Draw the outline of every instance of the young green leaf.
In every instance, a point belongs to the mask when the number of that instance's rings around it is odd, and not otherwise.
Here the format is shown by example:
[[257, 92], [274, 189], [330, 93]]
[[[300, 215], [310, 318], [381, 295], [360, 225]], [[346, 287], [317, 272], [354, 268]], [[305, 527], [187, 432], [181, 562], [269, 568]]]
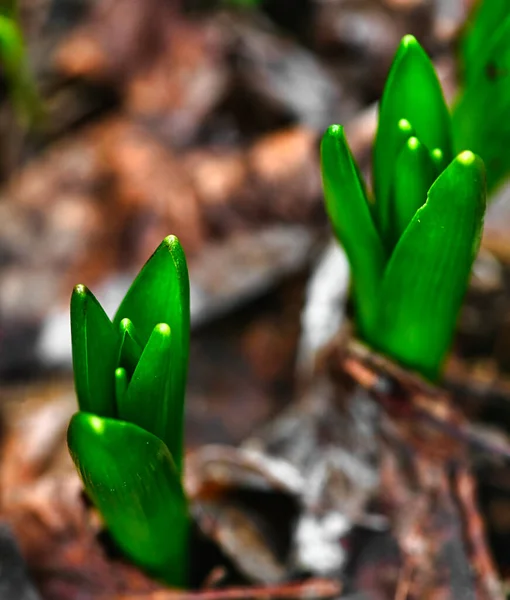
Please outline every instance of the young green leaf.
[[73, 367], [76, 391], [80, 410], [91, 412], [101, 416], [111, 417], [115, 415], [115, 390], [114, 373], [116, 366], [118, 347], [118, 337], [111, 322], [95, 297], [84, 285], [78, 285], [74, 288], [71, 300], [71, 328]]
[[416, 137], [416, 133], [410, 122], [406, 119], [400, 119], [397, 124], [397, 131], [395, 132], [396, 140], [396, 144], [397, 148], [401, 148], [407, 141], [411, 137]]
[[143, 349], [139, 341], [133, 324], [128, 318], [124, 318], [119, 322], [120, 343], [119, 354], [117, 364], [125, 369], [128, 376], [131, 377], [141, 356]]
[[71, 456], [80, 475], [88, 495], [100, 511], [112, 536], [123, 551], [136, 563], [173, 586], [186, 586], [189, 519], [186, 500], [177, 471], [167, 447], [161, 440], [133, 424], [79, 412], [72, 417], [68, 431], [68, 444]]
[[373, 160], [375, 196], [376, 200], [375, 209], [378, 225], [383, 237], [388, 229], [388, 206], [394, 173], [393, 169], [400, 147], [397, 125], [401, 119], [407, 119], [412, 126], [421, 142], [429, 149], [441, 148], [447, 163], [452, 159], [452, 146], [450, 117], [434, 67], [423, 49], [413, 36], [407, 35], [403, 39], [396, 54], [387, 79], [380, 105], [378, 130], [376, 135]]
[[145, 346], [155, 326], [160, 323], [167, 323], [172, 331], [171, 340], [172, 371], [166, 391], [166, 401], [170, 406], [167, 413], [173, 416], [172, 422], [165, 425], [167, 433], [164, 439], [170, 450], [179, 471], [182, 465], [182, 447], [184, 399], [186, 383], [189, 352], [190, 318], [189, 283], [185, 254], [176, 236], [167, 236], [139, 273], [120, 306], [114, 319], [114, 323], [117, 328], [121, 320], [128, 317], [135, 327], [142, 345]]
[[378, 301], [378, 290], [386, 262], [386, 254], [373, 222], [362, 181], [346, 140], [344, 130], [340, 125], [331, 125], [324, 134], [321, 145], [321, 168], [326, 207], [335, 235], [341, 242], [346, 252], [353, 274], [353, 292], [358, 312], [357, 316], [360, 331], [363, 335], [370, 330]]
[[477, 57], [478, 65], [475, 72], [466, 82], [462, 93], [452, 112], [452, 123], [457, 149], [469, 148], [483, 158], [487, 171], [487, 187], [490, 192], [497, 186], [510, 171], [510, 155], [508, 148], [510, 137], [510, 122], [508, 118], [510, 103], [510, 15], [487, 40], [487, 50], [482, 57]]
[[387, 267], [379, 296], [380, 309], [377, 328], [373, 330], [369, 342], [382, 351], [431, 379], [436, 378], [451, 341], [458, 313], [468, 284], [471, 268], [479, 246], [485, 207], [485, 174], [482, 160], [470, 152], [462, 152], [439, 177], [430, 189], [426, 204], [418, 210], [397, 245]]
[[398, 155], [394, 168], [393, 191], [390, 197], [389, 216], [389, 232], [387, 237], [390, 251], [392, 251], [418, 209], [426, 202], [428, 190], [438, 175], [438, 171], [427, 149], [416, 137], [411, 137], [407, 141]]
[[146, 344], [156, 324], [161, 323], [167, 323], [178, 338], [183, 341], [188, 339], [188, 335], [185, 330], [189, 317], [189, 282], [185, 256], [182, 248], [176, 236], [167, 236], [146, 263], [127, 292], [114, 318], [114, 324], [118, 327], [122, 319], [129, 318], [135, 326], [142, 345]]
[[[394, 210], [394, 203], [393, 192], [395, 173], [393, 175], [387, 205], [388, 210], [383, 213], [379, 210], [378, 201], [371, 205], [372, 213], [372, 217], [376, 225], [382, 240], [389, 253], [392, 251], [395, 242], [392, 239], [392, 218]], [[396, 160], [411, 137], [416, 137], [416, 133], [410, 122], [406, 119], [400, 119], [396, 124], [393, 134], [396, 152], [395, 159]]]
[[166, 442], [169, 437], [172, 444], [171, 453], [175, 460], [174, 451], [180, 458], [180, 452], [174, 447], [175, 441], [171, 439], [174, 434], [176, 419], [179, 426], [182, 418], [181, 408], [178, 402], [168, 401], [167, 389], [171, 386], [172, 367], [172, 338], [169, 326], [165, 324], [158, 324], [155, 328], [144, 349], [122, 401], [117, 407], [119, 419], [131, 422], [148, 431]]

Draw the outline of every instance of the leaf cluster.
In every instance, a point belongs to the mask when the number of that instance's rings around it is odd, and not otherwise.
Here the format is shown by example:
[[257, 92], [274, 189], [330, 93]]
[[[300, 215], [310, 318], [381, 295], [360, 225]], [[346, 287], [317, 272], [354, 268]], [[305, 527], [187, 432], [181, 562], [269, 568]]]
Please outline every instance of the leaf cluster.
[[334, 125], [327, 130], [321, 143], [321, 162], [326, 208], [335, 233], [345, 249], [351, 266], [353, 294], [359, 333], [368, 343], [431, 379], [437, 378], [452, 337], [458, 312], [468, 284], [471, 267], [479, 245], [485, 208], [485, 175], [482, 160], [466, 149], [454, 158], [451, 121], [438, 79], [431, 62], [414, 37], [406, 35], [398, 49], [388, 76], [379, 110], [379, 120], [373, 155], [374, 196], [370, 196], [360, 171], [351, 153], [342, 126]]
[[161, 244], [142, 269], [125, 296], [112, 322], [92, 293], [83, 285], [76, 286], [71, 297], [71, 325], [74, 377], [80, 411], [72, 418], [68, 432], [69, 449], [87, 492], [102, 514], [111, 534], [123, 551], [137, 563], [159, 577], [174, 585], [185, 585], [188, 526], [188, 510], [182, 483], [183, 451], [183, 412], [189, 350], [189, 280], [184, 252], [176, 237], [170, 235]]

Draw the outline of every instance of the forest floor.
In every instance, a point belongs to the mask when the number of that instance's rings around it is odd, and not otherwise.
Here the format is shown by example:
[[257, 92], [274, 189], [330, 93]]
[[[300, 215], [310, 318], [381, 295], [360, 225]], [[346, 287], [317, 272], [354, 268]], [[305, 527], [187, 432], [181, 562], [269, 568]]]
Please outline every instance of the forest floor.
[[[414, 33], [433, 57], [449, 100], [456, 96], [455, 43], [470, 3], [460, 0], [263, 0], [259, 7], [241, 9], [199, 0], [20, 0], [32, 70], [45, 107], [42, 121], [30, 130], [20, 124], [3, 87], [0, 100], [0, 414], [2, 418], [0, 472], [0, 598], [63, 600], [115, 599], [224, 600], [322, 598], [458, 600], [503, 598], [510, 571], [510, 217], [506, 192], [490, 206], [479, 258], [441, 387], [433, 387], [365, 348], [352, 337], [346, 301], [348, 275], [345, 258], [332, 241], [323, 208], [318, 158], [320, 134], [331, 123], [345, 123], [352, 150], [365, 170], [369, 168], [378, 97], [400, 37]], [[72, 286], [84, 282], [113, 314], [132, 277], [167, 234], [178, 235], [189, 259], [192, 301], [192, 342], [186, 416], [186, 481], [195, 523], [192, 550], [192, 592], [167, 590], [120, 557], [85, 496], [66, 449], [66, 427], [77, 408], [72, 379], [68, 304]]]

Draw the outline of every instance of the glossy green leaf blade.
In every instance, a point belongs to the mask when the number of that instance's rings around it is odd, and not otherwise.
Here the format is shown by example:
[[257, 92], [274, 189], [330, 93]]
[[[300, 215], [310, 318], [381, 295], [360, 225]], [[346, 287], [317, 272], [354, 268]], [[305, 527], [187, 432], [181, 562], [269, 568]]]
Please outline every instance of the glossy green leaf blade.
[[102, 418], [86, 413], [77, 413], [71, 420], [68, 431], [68, 444], [70, 453], [88, 494], [101, 513], [112, 536], [123, 551], [136, 563], [172, 585], [181, 587], [186, 586], [188, 550], [188, 517], [187, 506], [180, 479], [168, 450], [161, 440], [133, 424], [111, 419]]
[[119, 366], [125, 369], [128, 376], [132, 375], [141, 356], [143, 349], [139, 341], [133, 323], [127, 318], [125, 318], [120, 321], [119, 327], [120, 343], [119, 353], [117, 363]]
[[399, 120], [404, 119], [409, 121], [421, 142], [429, 149], [439, 148], [443, 151], [447, 164], [452, 158], [452, 142], [450, 117], [434, 67], [423, 49], [413, 36], [407, 35], [402, 40], [391, 67], [380, 104], [378, 128], [375, 141], [373, 162], [374, 174], [375, 206], [379, 228], [384, 238], [389, 228], [388, 205], [394, 171], [394, 164], [400, 149], [397, 126]]
[[[384, 214], [380, 211], [379, 203], [371, 205], [373, 219], [379, 232], [381, 239], [389, 254], [393, 250], [394, 243], [391, 238], [392, 234], [393, 202], [393, 193], [395, 173], [393, 173], [391, 180], [391, 185], [388, 197], [387, 205], [387, 209]], [[396, 153], [395, 158], [397, 160], [405, 145], [411, 137], [416, 137], [416, 133], [410, 122], [406, 119], [400, 119], [396, 125], [393, 137], [395, 144]], [[395, 169], [395, 162], [391, 167]]]
[[370, 329], [376, 311], [378, 290], [386, 262], [386, 255], [378, 234], [373, 223], [363, 184], [348, 145], [343, 128], [338, 125], [332, 125], [324, 134], [321, 145], [321, 167], [326, 209], [335, 234], [345, 249], [353, 275], [352, 285], [357, 314], [357, 321], [362, 337]]
[[438, 174], [437, 166], [433, 163], [427, 148], [415, 137], [411, 137], [407, 141], [397, 157], [394, 170], [393, 191], [390, 200], [390, 226], [388, 240], [392, 251], [416, 212], [426, 201], [428, 191]]
[[490, 192], [510, 173], [510, 154], [508, 150], [510, 137], [510, 120], [508, 116], [510, 112], [510, 20], [508, 17], [487, 42], [490, 51], [485, 54], [477, 73], [466, 85], [453, 110], [452, 119], [456, 147], [459, 151], [468, 148], [480, 155], [484, 161], [487, 171], [487, 187]]
[[78, 285], [74, 288], [71, 300], [71, 328], [73, 367], [76, 391], [80, 410], [91, 412], [101, 416], [115, 416], [115, 390], [114, 373], [116, 366], [118, 347], [118, 337], [111, 322], [95, 297], [84, 285]]
[[189, 353], [190, 319], [189, 282], [186, 261], [183, 249], [175, 236], [167, 236], [142, 269], [127, 293], [116, 314], [114, 324], [118, 327], [121, 320], [127, 317], [133, 322], [142, 345], [146, 344], [155, 326], [160, 323], [168, 324], [172, 332], [172, 356], [170, 384], [167, 389], [166, 401], [171, 405], [167, 413], [175, 416], [172, 422], [165, 425], [167, 434], [164, 440], [171, 452], [179, 472], [182, 464], [183, 421], [184, 401]]
[[156, 324], [161, 323], [167, 323], [171, 328], [174, 334], [183, 341], [188, 338], [184, 329], [189, 320], [189, 284], [187, 267], [184, 252], [176, 236], [167, 236], [146, 263], [129, 289], [114, 318], [114, 324], [118, 327], [121, 320], [127, 317], [133, 322], [142, 345], [146, 344]]
[[171, 376], [172, 338], [169, 326], [165, 324], [160, 324], [155, 327], [144, 349], [122, 401], [117, 407], [118, 415], [120, 419], [136, 424], [159, 438], [163, 441], [168, 437], [172, 435], [175, 428], [175, 419], [180, 425], [181, 409], [177, 403], [167, 401], [167, 390], [171, 383]]
[[387, 267], [379, 299], [380, 310], [377, 328], [373, 330], [373, 336], [369, 341], [380, 350], [431, 379], [437, 378], [440, 367], [451, 342], [458, 314], [468, 283], [472, 264], [479, 246], [485, 207], [485, 175], [482, 161], [470, 152], [464, 152], [443, 172], [430, 189], [426, 204], [418, 210], [396, 247]]

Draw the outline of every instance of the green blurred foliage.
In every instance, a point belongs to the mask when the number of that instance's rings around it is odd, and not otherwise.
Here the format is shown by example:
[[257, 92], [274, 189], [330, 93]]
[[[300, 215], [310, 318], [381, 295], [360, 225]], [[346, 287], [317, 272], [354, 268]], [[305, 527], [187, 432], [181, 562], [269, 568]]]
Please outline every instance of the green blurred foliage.
[[13, 0], [4, 0], [0, 4], [0, 65], [7, 82], [9, 94], [19, 120], [22, 125], [30, 127], [39, 125], [42, 121], [44, 113], [43, 106], [32, 75], [29, 69], [25, 42], [17, 14], [17, 2]]
[[452, 117], [455, 145], [458, 151], [468, 147], [480, 155], [486, 164], [488, 189], [490, 193], [503, 182], [510, 172], [510, 155], [508, 148], [510, 141], [510, 120], [507, 116], [510, 112], [510, 6], [507, 0], [485, 0], [477, 5], [463, 32], [459, 47], [459, 57], [461, 77], [461, 90], [452, 111]]

